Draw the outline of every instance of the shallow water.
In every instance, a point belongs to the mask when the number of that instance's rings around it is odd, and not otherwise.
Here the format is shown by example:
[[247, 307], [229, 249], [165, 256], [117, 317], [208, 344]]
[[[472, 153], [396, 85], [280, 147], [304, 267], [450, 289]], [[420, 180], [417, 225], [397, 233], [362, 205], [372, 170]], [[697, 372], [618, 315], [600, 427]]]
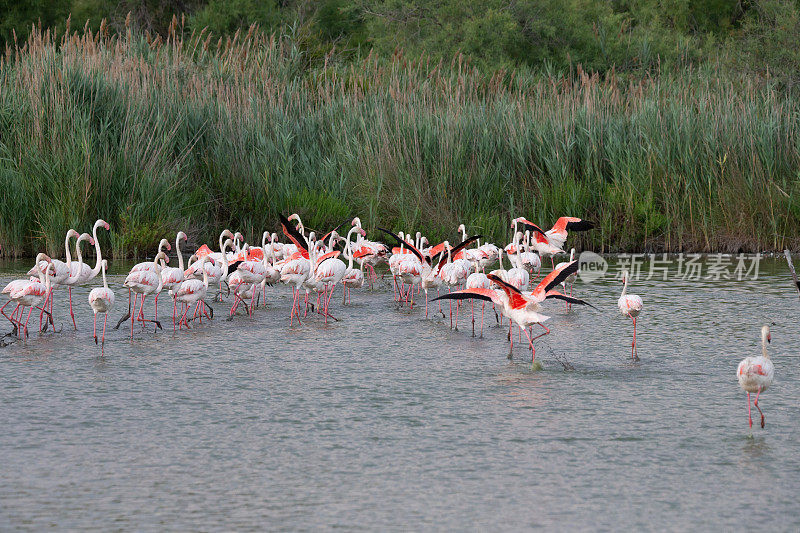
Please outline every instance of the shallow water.
[[[458, 333], [443, 318], [424, 320], [424, 304], [410, 312], [394, 305], [390, 286], [353, 292], [353, 304], [342, 308], [338, 291], [331, 312], [342, 320], [326, 325], [316, 316], [290, 329], [288, 319], [291, 294], [285, 286], [268, 289], [268, 309], [230, 321], [215, 319], [189, 331], [141, 332], [137, 326], [132, 343], [126, 326], [109, 334], [102, 358], [92, 339], [86, 288], [74, 291], [79, 331], [68, 328], [65, 291], [56, 293], [56, 323], [64, 329], [0, 348], [0, 473], [0, 525], [28, 529], [243, 529], [517, 529], [540, 526], [568, 529], [736, 529], [797, 530], [800, 526], [800, 426], [797, 421], [800, 302], [782, 260], [766, 260], [757, 281], [638, 280], [630, 289], [644, 298], [645, 308], [638, 325], [640, 363], [630, 361], [631, 322], [617, 314], [618, 282], [576, 283], [576, 293], [601, 308], [565, 310], [560, 302], [546, 304], [552, 334], [536, 342], [544, 370], [531, 372], [530, 353], [519, 343], [510, 362], [504, 333], [487, 310], [485, 338], [473, 338], [462, 308]], [[759, 352], [759, 326], [771, 322], [777, 383], [761, 397], [767, 427], [748, 429], [745, 396], [737, 386], [735, 372], [739, 359]], [[5, 284], [22, 265], [5, 264], [0, 283]], [[127, 303], [123, 290], [118, 290], [114, 324]], [[554, 356], [564, 354], [576, 369], [565, 372]], [[167, 328], [169, 310], [164, 297], [158, 310]], [[112, 287], [121, 287], [121, 276], [111, 276]], [[223, 304], [216, 304], [218, 318], [226, 314]]]

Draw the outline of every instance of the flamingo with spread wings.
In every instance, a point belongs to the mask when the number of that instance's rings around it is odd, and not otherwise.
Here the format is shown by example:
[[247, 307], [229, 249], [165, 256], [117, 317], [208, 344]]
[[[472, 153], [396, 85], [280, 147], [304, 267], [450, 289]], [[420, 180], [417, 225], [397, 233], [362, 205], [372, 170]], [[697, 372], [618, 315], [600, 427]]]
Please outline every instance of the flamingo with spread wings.
[[[496, 290], [482, 288], [466, 289], [443, 295], [435, 299], [466, 299], [475, 298], [490, 301], [500, 308], [502, 314], [519, 327], [528, 337], [533, 363], [535, 359], [535, 349], [532, 341], [551, 332], [543, 323], [550, 318], [540, 313], [541, 309], [541, 303], [547, 299], [560, 299], [572, 303], [593, 306], [583, 300], [567, 296], [553, 289], [578, 269], [578, 263], [575, 261], [560, 269], [556, 269], [543, 279], [537, 287], [529, 293], [525, 293], [493, 274], [486, 276], [500, 288]], [[538, 323], [546, 332], [532, 338], [526, 329]], [[511, 350], [509, 358], [513, 352], [513, 334], [511, 340]]]

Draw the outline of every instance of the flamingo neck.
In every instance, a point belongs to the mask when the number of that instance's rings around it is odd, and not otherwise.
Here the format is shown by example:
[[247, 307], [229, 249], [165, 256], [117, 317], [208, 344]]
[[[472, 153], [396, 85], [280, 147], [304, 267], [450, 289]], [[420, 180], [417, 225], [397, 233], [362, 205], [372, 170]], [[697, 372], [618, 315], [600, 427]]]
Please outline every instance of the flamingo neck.
[[621, 296], [625, 296], [627, 292], [628, 284], [628, 275], [625, 276], [624, 284]]
[[83, 261], [80, 246], [81, 241], [85, 239], [84, 238], [82, 234], [76, 241], [76, 250], [75, 248], [77, 261], [81, 267], [81, 271], [82, 269]]
[[67, 232], [67, 235], [65, 239], [66, 264], [69, 269], [71, 266], [72, 261], [69, 246], [71, 235], [72, 230], [71, 230]]
[[101, 254], [101, 250], [97, 234], [97, 230], [100, 225], [99, 221], [94, 224], [93, 231], [93, 236], [95, 244], [96, 256], [96, 264], [92, 272], [92, 276], [94, 279], [101, 269], [102, 258]]
[[101, 268], [103, 283], [105, 289], [108, 290], [108, 286], [106, 278], [106, 268], [104, 263], [102, 266], [101, 264]]
[[180, 247], [180, 237], [176, 237], [176, 252], [178, 260], [179, 267], [181, 271], [182, 272], [183, 272], [185, 268], [184, 266], [184, 262], [182, 254]]
[[201, 260], [201, 264], [203, 275], [203, 283], [206, 289], [208, 289], [209, 284], [208, 273], [206, 269], [205, 268], [205, 264], [206, 260], [204, 257], [202, 261]]

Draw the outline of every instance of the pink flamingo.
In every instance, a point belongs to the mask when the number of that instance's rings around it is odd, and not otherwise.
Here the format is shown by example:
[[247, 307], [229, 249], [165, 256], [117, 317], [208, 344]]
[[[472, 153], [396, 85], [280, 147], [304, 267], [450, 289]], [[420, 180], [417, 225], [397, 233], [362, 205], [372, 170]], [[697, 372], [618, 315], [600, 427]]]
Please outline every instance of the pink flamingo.
[[108, 313], [113, 307], [115, 300], [115, 294], [108, 286], [106, 276], [107, 264], [107, 260], [103, 259], [101, 266], [103, 283], [103, 287], [97, 287], [91, 290], [88, 297], [88, 301], [93, 310], [94, 316], [93, 336], [96, 344], [98, 343], [96, 332], [97, 313], [103, 313], [104, 317], [103, 329], [101, 343], [101, 347], [104, 346], [104, 342]]

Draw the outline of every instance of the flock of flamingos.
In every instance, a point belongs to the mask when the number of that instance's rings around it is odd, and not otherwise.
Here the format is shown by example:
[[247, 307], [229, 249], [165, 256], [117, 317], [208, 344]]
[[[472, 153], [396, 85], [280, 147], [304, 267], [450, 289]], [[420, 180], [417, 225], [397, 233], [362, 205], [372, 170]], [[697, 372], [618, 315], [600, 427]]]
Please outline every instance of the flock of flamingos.
[[[509, 322], [508, 339], [513, 353], [513, 324], [527, 337], [533, 363], [535, 359], [534, 340], [551, 332], [543, 323], [550, 317], [541, 314], [543, 302], [553, 299], [565, 301], [565, 306], [591, 304], [572, 295], [572, 286], [580, 269], [572, 248], [569, 261], [556, 264], [553, 256], [563, 254], [569, 231], [586, 231], [593, 228], [592, 222], [572, 217], [561, 217], [548, 232], [522, 217], [511, 220], [513, 241], [502, 248], [487, 242], [481, 244], [481, 235], [468, 236], [464, 225], [460, 225], [461, 241], [453, 244], [447, 241], [433, 246], [418, 232], [414, 235], [378, 228], [395, 246], [368, 240], [359, 218], [354, 218], [344, 239], [338, 232], [338, 227], [322, 235], [306, 230], [297, 214], [279, 218], [287, 242], [280, 242], [276, 233], [263, 232], [261, 247], [246, 244], [241, 234], [225, 230], [219, 235], [218, 252], [204, 244], [185, 263], [180, 247], [188, 236], [180, 231], [175, 239], [178, 267], [168, 267], [171, 244], [163, 238], [153, 260], [136, 264], [123, 282], [128, 291], [128, 311], [115, 326], [129, 319], [132, 339], [136, 322], [153, 325], [154, 331], [162, 327], [158, 317], [158, 296], [165, 289], [172, 301], [173, 330], [192, 327], [195, 320], [213, 317], [213, 309], [207, 299], [215, 290], [214, 301], [233, 295], [229, 317], [234, 317], [240, 308], [250, 316], [263, 296], [266, 306], [266, 286], [281, 282], [291, 286], [293, 297], [289, 326], [307, 317], [309, 309], [331, 320], [331, 302], [337, 286], [342, 285], [343, 304], [349, 300], [351, 290], [378, 279], [374, 268], [381, 262], [389, 262], [396, 302], [413, 308], [415, 294], [425, 293], [425, 317], [429, 312], [429, 291], [437, 291], [438, 312], [443, 313], [440, 300], [448, 300], [451, 326], [457, 328], [460, 299], [480, 300], [481, 306], [480, 336], [487, 302]], [[0, 309], [13, 328], [11, 335], [28, 337], [28, 324], [34, 309], [39, 310], [39, 332], [45, 331], [53, 321], [54, 288], [68, 288], [70, 317], [77, 330], [72, 305], [72, 287], [86, 284], [102, 273], [103, 286], [92, 289], [87, 300], [94, 313], [93, 337], [97, 344], [97, 313], [103, 313], [103, 329], [99, 343], [103, 346], [108, 316], [115, 304], [115, 294], [106, 280], [107, 259], [103, 259], [96, 231], [111, 228], [105, 220], [97, 220], [91, 234], [69, 229], [65, 239], [66, 261], [55, 260], [40, 252], [26, 279], [13, 280], [1, 291], [10, 298]], [[752, 428], [750, 393], [756, 393], [755, 404], [764, 428], [764, 416], [757, 399], [773, 382], [774, 368], [766, 348], [771, 339], [768, 325], [762, 328], [762, 356], [745, 358], [737, 368], [738, 383], [747, 394], [749, 423]], [[621, 314], [633, 320], [632, 359], [638, 360], [636, 345], [636, 320], [644, 305], [640, 296], [628, 293], [628, 273], [622, 273], [623, 290], [617, 304]], [[84, 240], [95, 247], [96, 263], [94, 269], [82, 261], [81, 244]], [[154, 296], [153, 320], [146, 318], [144, 309], [147, 296]], [[550, 257], [552, 270], [539, 281], [543, 258]], [[71, 259], [70, 239], [75, 238], [75, 260]], [[475, 332], [475, 309], [473, 301], [471, 308], [473, 336]], [[9, 316], [4, 310], [9, 304], [16, 304]], [[533, 336], [533, 326], [544, 330]], [[504, 255], [511, 267], [505, 270]], [[497, 262], [499, 267], [486, 273]]]

